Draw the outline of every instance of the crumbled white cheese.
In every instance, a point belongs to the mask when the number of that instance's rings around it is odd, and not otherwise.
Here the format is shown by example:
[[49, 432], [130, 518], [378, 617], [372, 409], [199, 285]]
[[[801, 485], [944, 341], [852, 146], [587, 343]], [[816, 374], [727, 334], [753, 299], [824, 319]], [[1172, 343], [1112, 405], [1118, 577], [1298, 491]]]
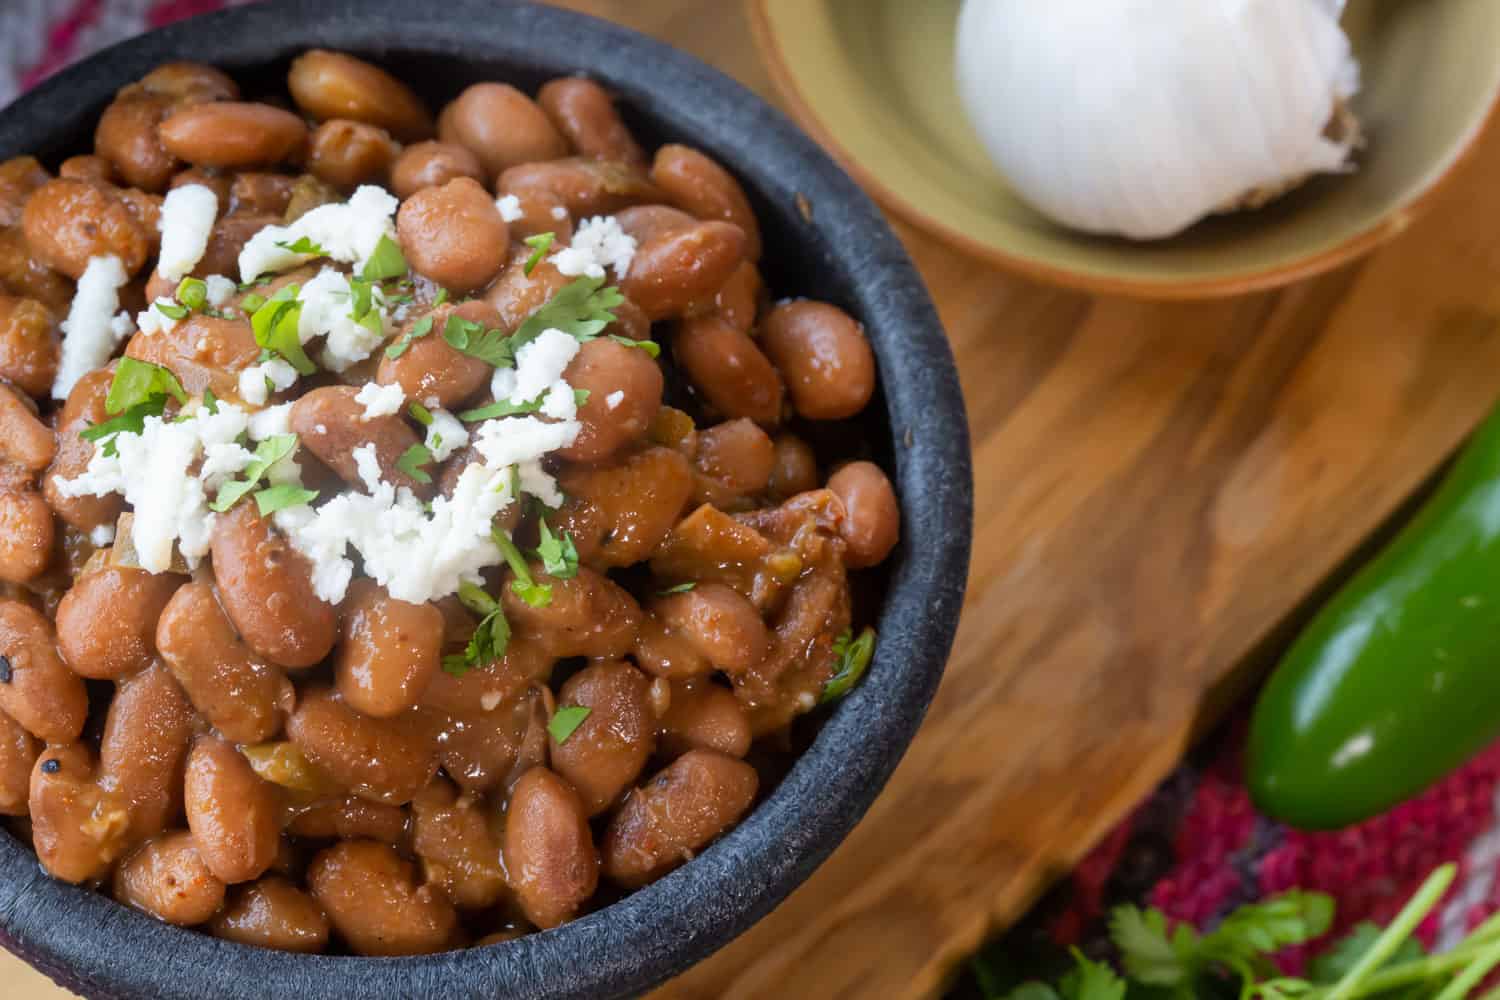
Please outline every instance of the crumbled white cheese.
[[575, 393], [568, 384], [559, 380], [548, 390], [541, 404], [540, 414], [558, 420], [574, 420], [577, 415], [577, 405]]
[[517, 384], [517, 374], [515, 368], [497, 368], [492, 375], [490, 388], [491, 394], [495, 400], [510, 400]]
[[517, 404], [533, 401], [559, 384], [567, 388], [561, 381], [563, 373], [582, 347], [577, 339], [557, 329], [546, 329], [535, 339], [521, 347], [515, 354], [515, 383], [508, 398]]
[[397, 199], [380, 187], [366, 185], [358, 188], [348, 202], [323, 205], [311, 210], [287, 226], [269, 226], [256, 233], [246, 244], [239, 257], [241, 281], [251, 281], [266, 273], [288, 270], [313, 259], [313, 255], [294, 253], [277, 243], [292, 245], [304, 236], [324, 250], [330, 259], [353, 264], [356, 273], [362, 270], [383, 237], [396, 240], [394, 217], [399, 205]]
[[162, 204], [158, 225], [162, 237], [157, 271], [169, 281], [177, 282], [192, 271], [203, 258], [218, 214], [218, 199], [214, 192], [204, 185], [190, 184], [174, 188], [167, 193]]
[[523, 218], [524, 214], [518, 197], [513, 194], [508, 194], [496, 199], [496, 206], [503, 220], [509, 224]]
[[366, 421], [399, 413], [405, 402], [405, 392], [399, 384], [384, 385], [376, 382], [368, 382], [360, 388], [354, 399], [364, 408], [360, 419]]
[[171, 298], [159, 297], [144, 311], [137, 315], [136, 322], [140, 332], [149, 336], [164, 332], [172, 332], [180, 321], [164, 313], [158, 307], [164, 305], [173, 309], [179, 305]]
[[568, 212], [566, 208], [559, 205], [552, 208], [550, 213], [553, 219], [558, 221], [562, 221], [568, 219]]
[[96, 548], [101, 548], [111, 545], [114, 541], [116, 530], [113, 524], [102, 524], [93, 528], [89, 534], [90, 543]]
[[262, 441], [274, 436], [291, 433], [290, 416], [294, 403], [284, 403], [257, 412], [251, 415], [248, 422], [248, 434], [253, 441]]
[[575, 422], [549, 423], [531, 416], [521, 416], [487, 421], [479, 425], [473, 444], [485, 459], [485, 464], [494, 468], [500, 468], [535, 460], [553, 451], [571, 446], [578, 436], [580, 425]]
[[316, 432], [321, 435], [329, 433], [325, 424], [319, 423], [314, 428]]
[[61, 325], [63, 335], [60, 360], [52, 391], [53, 399], [65, 399], [74, 386], [83, 376], [107, 363], [122, 338], [115, 320], [119, 304], [119, 289], [130, 280], [119, 258], [112, 256], [92, 257], [78, 282], [68, 316]]
[[626, 276], [637, 249], [637, 241], [623, 230], [616, 217], [590, 217], [579, 226], [569, 246], [556, 253], [552, 260], [558, 271], [566, 276], [600, 278], [606, 277], [606, 268], [612, 268], [617, 278], [622, 279]]
[[372, 288], [372, 310], [379, 318], [379, 333], [353, 319], [352, 292], [347, 276], [331, 268], [326, 268], [300, 288], [297, 299], [302, 303], [298, 331], [299, 339], [305, 344], [318, 337], [326, 337], [325, 348], [319, 356], [323, 367], [341, 373], [371, 355], [384, 341], [391, 329], [386, 314], [386, 301], [379, 287]]
[[605, 397], [605, 400], [608, 410], [613, 411], [624, 401], [624, 394], [622, 390], [616, 390]]
[[235, 282], [229, 278], [221, 275], [210, 275], [204, 279], [206, 286], [206, 296], [209, 306], [216, 309], [222, 308], [235, 294], [238, 290]]
[[238, 391], [242, 401], [257, 406], [264, 405], [272, 393], [284, 391], [292, 386], [298, 380], [298, 373], [292, 365], [280, 358], [273, 358], [259, 364], [251, 366], [241, 371], [238, 378]]
[[432, 421], [428, 427], [424, 444], [432, 455], [434, 461], [441, 463], [466, 446], [470, 440], [467, 428], [451, 413], [442, 409], [430, 409]]
[[117, 341], [122, 341], [131, 335], [137, 328], [134, 320], [128, 312], [122, 311], [112, 318], [110, 328]]
[[245, 411], [221, 400], [215, 414], [201, 407], [181, 419], [146, 418], [140, 434], [124, 432], [113, 435], [116, 455], [106, 456], [102, 447], [97, 447], [86, 468], [77, 478], [56, 480], [56, 487], [64, 497], [121, 493], [134, 510], [131, 537], [143, 568], [155, 574], [170, 569], [174, 545], [190, 567], [195, 567], [208, 550], [216, 515], [208, 509], [210, 491], [248, 464], [251, 454], [237, 443], [246, 430], [248, 421]]

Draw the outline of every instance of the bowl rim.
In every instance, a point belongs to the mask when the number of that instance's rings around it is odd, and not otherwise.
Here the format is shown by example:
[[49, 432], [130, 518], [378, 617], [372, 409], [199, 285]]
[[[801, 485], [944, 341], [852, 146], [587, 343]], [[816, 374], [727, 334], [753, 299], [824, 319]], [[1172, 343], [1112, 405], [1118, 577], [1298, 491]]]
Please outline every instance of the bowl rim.
[[623, 27], [574, 12], [517, 0], [455, 0], [416, 23], [405, 0], [270, 0], [185, 21], [116, 45], [60, 73], [0, 112], [0, 156], [48, 151], [123, 86], [167, 59], [190, 58], [230, 67], [260, 65], [315, 46], [369, 54], [412, 52], [505, 62], [517, 73], [589, 72], [634, 104], [650, 103], [649, 116], [724, 161], [786, 220], [799, 210], [804, 236], [845, 284], [877, 356], [894, 456], [894, 483], [903, 503], [903, 540], [893, 559], [888, 595], [879, 617], [882, 639], [864, 682], [834, 710], [812, 745], [750, 817], [687, 865], [639, 892], [563, 926], [499, 945], [407, 958], [304, 956], [243, 946], [162, 923], [44, 874], [31, 850], [0, 834], [0, 943], [60, 983], [89, 997], [262, 998], [268, 989], [304, 1000], [372, 995], [519, 996], [548, 1000], [626, 996], [661, 983], [747, 930], [812, 873], [866, 812], [910, 743], [935, 692], [955, 634], [967, 576], [973, 513], [973, 481], [967, 422], [951, 349], [920, 277], [884, 218], [853, 181], [787, 118], [738, 83], [683, 52]]
[[849, 150], [818, 113], [784, 54], [769, 8], [779, 0], [744, 0], [756, 45], [791, 115], [884, 207], [933, 236], [973, 256], [1001, 266], [1020, 275], [1055, 286], [1101, 295], [1113, 295], [1149, 301], [1192, 301], [1235, 296], [1274, 289], [1327, 272], [1370, 253], [1401, 234], [1421, 216], [1474, 152], [1486, 132], [1500, 120], [1500, 86], [1492, 95], [1484, 113], [1399, 205], [1336, 245], [1268, 267], [1200, 278], [1155, 280], [1124, 278], [1054, 265], [1038, 257], [1011, 252], [998, 244], [978, 239], [938, 218], [903, 196]]

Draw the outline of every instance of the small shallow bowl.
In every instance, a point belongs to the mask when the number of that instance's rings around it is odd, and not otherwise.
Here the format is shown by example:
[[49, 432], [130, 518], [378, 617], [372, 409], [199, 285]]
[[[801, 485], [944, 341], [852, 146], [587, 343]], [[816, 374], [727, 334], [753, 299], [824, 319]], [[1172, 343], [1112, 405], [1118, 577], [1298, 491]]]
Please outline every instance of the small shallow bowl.
[[1399, 234], [1479, 136], [1500, 95], [1500, 2], [1480, 0], [1353, 0], [1345, 19], [1365, 80], [1354, 106], [1370, 138], [1355, 174], [1317, 179], [1260, 211], [1211, 218], [1172, 240], [1144, 243], [1077, 233], [1053, 224], [1017, 198], [986, 154], [962, 109], [954, 76], [954, 37], [961, 0], [748, 0], [757, 40], [794, 115], [888, 208], [955, 245], [1037, 279], [1096, 292], [1167, 300], [1240, 294], [1305, 278], [1354, 259]]
[[682, 869], [641, 891], [562, 927], [500, 945], [414, 958], [309, 957], [250, 948], [172, 927], [44, 875], [29, 849], [0, 832], [0, 942], [67, 987], [90, 997], [243, 1000], [273, 996], [320, 1000], [360, 997], [608, 998], [632, 995], [661, 982], [728, 942], [775, 906], [834, 849], [870, 805], [914, 735], [941, 675], [957, 622], [971, 541], [972, 483], [967, 431], [956, 371], [936, 313], [900, 244], [860, 190], [796, 127], [741, 86], [678, 51], [613, 25], [556, 9], [488, 0], [448, 0], [412, 18], [407, 0], [295, 0], [255, 5], [189, 21], [115, 47], [49, 81], [0, 115], [0, 158], [33, 151], [49, 162], [88, 148], [95, 118], [116, 90], [166, 60], [189, 58], [221, 66], [238, 76], [248, 94], [281, 91], [289, 58], [306, 47], [332, 47], [375, 59], [418, 87], [434, 105], [474, 81], [499, 78], [532, 89], [551, 76], [584, 72], [605, 81], [622, 96], [626, 117], [646, 141], [681, 140], [701, 147], [736, 171], [748, 189], [765, 226], [767, 276], [772, 288], [836, 301], [866, 323], [883, 382], [864, 435], [871, 456], [890, 470], [904, 509], [903, 540], [884, 575], [880, 644], [866, 679], [828, 718], [789, 773], [744, 822]]

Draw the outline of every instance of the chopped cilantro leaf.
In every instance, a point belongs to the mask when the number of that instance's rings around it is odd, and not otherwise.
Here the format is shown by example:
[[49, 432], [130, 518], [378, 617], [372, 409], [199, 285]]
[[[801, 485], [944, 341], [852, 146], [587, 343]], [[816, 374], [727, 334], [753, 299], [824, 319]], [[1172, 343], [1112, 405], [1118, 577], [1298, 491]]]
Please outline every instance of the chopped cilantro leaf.
[[118, 453], [113, 439], [116, 434], [123, 433], [139, 434], [143, 431], [145, 418], [152, 416], [160, 416], [164, 411], [168, 399], [162, 395], [156, 395], [127, 408], [117, 416], [81, 431], [80, 438], [92, 442], [103, 441], [102, 450], [104, 455], [111, 457]]
[[185, 306], [180, 304], [158, 301], [153, 305], [157, 311], [174, 320], [180, 320], [186, 318], [189, 314], [190, 310]]
[[515, 350], [520, 344], [513, 344], [514, 337], [499, 329], [487, 330], [479, 323], [464, 319], [454, 314], [449, 314], [442, 333], [444, 340], [454, 349], [484, 361], [497, 368], [513, 367]]
[[433, 325], [433, 318], [429, 315], [423, 317], [416, 322], [411, 329], [404, 334], [393, 344], [387, 347], [385, 353], [387, 357], [394, 360], [406, 352], [415, 340], [422, 338], [430, 333]]
[[108, 414], [117, 414], [154, 397], [165, 397], [169, 395], [181, 403], [187, 403], [187, 394], [174, 374], [165, 367], [127, 357], [121, 358], [112, 380], [106, 399], [105, 408]]
[[461, 677], [472, 667], [493, 661], [504, 655], [510, 636], [510, 630], [499, 602], [473, 583], [465, 582], [460, 585], [458, 596], [467, 609], [482, 617], [463, 653], [444, 656], [441, 669], [452, 676]]
[[174, 297], [191, 311], [202, 311], [207, 303], [207, 286], [203, 280], [192, 277], [185, 277], [180, 281]]
[[696, 582], [689, 581], [657, 592], [657, 596], [667, 596], [690, 592], [696, 588]]
[[291, 253], [316, 257], [328, 257], [328, 251], [320, 245], [306, 236], [304, 236], [291, 243], [281, 241], [275, 242], [276, 246]]
[[402, 277], [408, 273], [408, 265], [398, 244], [387, 235], [382, 236], [362, 271], [360, 277], [368, 281], [382, 281]]
[[281, 509], [308, 504], [318, 496], [318, 491], [306, 489], [291, 482], [266, 488], [256, 492], [254, 496], [261, 517], [268, 516]]
[[522, 324], [513, 336], [513, 350], [539, 336], [545, 330], [555, 328], [584, 342], [598, 336], [617, 318], [612, 311], [626, 300], [617, 287], [604, 287], [604, 278], [580, 277], [560, 290]]
[[557, 238], [554, 232], [546, 232], [529, 237], [524, 240], [525, 245], [532, 248], [533, 252], [524, 266], [524, 274], [530, 276], [552, 246]]
[[564, 531], [554, 537], [544, 517], [538, 520], [539, 544], [534, 554], [542, 561], [544, 572], [557, 579], [570, 579], [576, 576], [578, 571], [578, 555], [576, 546], [570, 534]]
[[557, 710], [548, 724], [548, 732], [554, 742], [560, 745], [568, 740], [579, 727], [591, 715], [591, 708], [583, 706], [568, 706]]
[[876, 638], [875, 630], [867, 627], [857, 639], [851, 640], [851, 632], [845, 631], [834, 644], [833, 652], [839, 663], [834, 674], [825, 685], [820, 698], [820, 703], [827, 703], [838, 699], [849, 693], [862, 677], [869, 664], [873, 654]]
[[449, 294], [447, 288], [440, 288], [432, 303], [432, 307], [436, 308], [446, 303], [449, 299]]
[[256, 293], [250, 293], [243, 297], [240, 304], [242, 309], [248, 314], [254, 313], [266, 304], [266, 298]]
[[202, 404], [209, 414], [214, 415], [218, 415], [218, 400], [211, 388], [207, 388], [202, 398]]
[[518, 404], [511, 403], [507, 400], [501, 400], [483, 407], [462, 412], [459, 416], [462, 421], [471, 423], [513, 415], [535, 413], [540, 411], [544, 395], [531, 401]]
[[431, 413], [423, 404], [413, 401], [409, 406], [409, 412], [413, 419], [423, 426], [429, 428], [432, 424], [434, 419]]
[[654, 340], [638, 340], [618, 335], [610, 335], [609, 339], [627, 347], [638, 348], [645, 351], [653, 359], [660, 358], [661, 348]]
[[243, 471], [244, 478], [223, 484], [210, 507], [215, 512], [223, 513], [231, 508], [254, 488], [276, 462], [290, 454], [296, 447], [298, 440], [295, 434], [274, 435], [260, 442], [255, 452], [255, 458]]
[[432, 483], [432, 477], [423, 467], [433, 460], [432, 452], [423, 444], [419, 443], [410, 446], [400, 457], [397, 462], [397, 468], [415, 481], [424, 485]]
[[530, 569], [519, 549], [503, 530], [496, 528], [492, 533], [492, 540], [500, 550], [511, 570], [514, 577], [511, 584], [512, 590], [531, 607], [540, 608], [550, 605], [552, 598], [552, 590], [550, 586], [537, 583], [532, 576]]
[[299, 334], [302, 303], [295, 299], [301, 288], [293, 283], [281, 289], [252, 314], [251, 322], [257, 344], [287, 361], [300, 375], [311, 375], [318, 369], [304, 351]]

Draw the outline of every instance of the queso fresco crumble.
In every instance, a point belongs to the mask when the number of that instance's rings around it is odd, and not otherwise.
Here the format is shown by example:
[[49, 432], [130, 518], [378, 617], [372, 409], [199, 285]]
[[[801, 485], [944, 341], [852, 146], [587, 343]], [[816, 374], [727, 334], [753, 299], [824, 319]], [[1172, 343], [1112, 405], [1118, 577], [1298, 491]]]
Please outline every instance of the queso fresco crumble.
[[688, 145], [643, 149], [601, 85], [579, 77], [551, 81], [534, 97], [498, 81], [466, 88], [436, 116], [411, 89], [372, 63], [315, 50], [294, 61], [286, 82], [293, 110], [247, 99], [231, 77], [198, 63], [168, 63], [121, 91], [99, 120], [94, 151], [52, 165], [24, 156], [0, 163], [0, 811], [53, 877], [97, 889], [155, 918], [245, 944], [296, 951], [390, 956], [493, 943], [563, 923], [671, 872], [740, 821], [784, 768], [799, 719], [852, 691], [872, 658], [875, 614], [851, 580], [885, 561], [900, 539], [896, 492], [852, 420], [872, 401], [878, 372], [861, 324], [835, 305], [768, 295], [759, 267], [772, 256], [746, 192], [724, 167]]

